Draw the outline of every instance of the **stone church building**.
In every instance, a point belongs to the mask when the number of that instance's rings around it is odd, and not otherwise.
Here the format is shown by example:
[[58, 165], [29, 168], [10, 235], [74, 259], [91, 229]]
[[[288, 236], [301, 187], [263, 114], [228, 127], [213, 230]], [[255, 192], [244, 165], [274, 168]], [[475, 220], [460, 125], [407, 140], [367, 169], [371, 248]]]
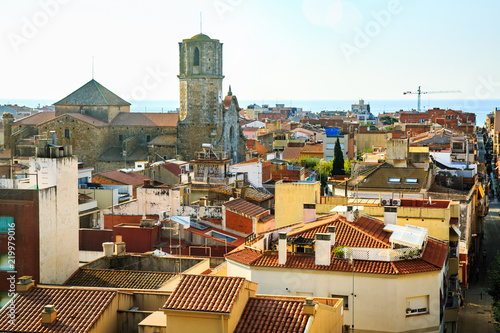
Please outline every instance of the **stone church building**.
[[39, 140], [56, 134], [58, 145], [72, 145], [74, 154], [88, 167], [94, 167], [96, 172], [133, 167], [136, 161], [154, 161], [162, 159], [177, 158], [189, 161], [197, 157], [197, 153], [202, 150], [202, 144], [212, 144], [214, 150], [222, 152], [235, 163], [245, 160], [245, 141], [239, 121], [239, 108], [237, 99], [230, 90], [225, 97], [222, 92], [222, 43], [203, 34], [198, 34], [190, 39], [186, 39], [179, 43], [180, 50], [180, 113], [170, 113], [130, 112], [130, 104], [93, 79], [69, 95], [54, 104], [56, 112], [42, 112], [15, 120], [7, 113], [3, 114], [4, 132], [4, 147], [11, 149], [12, 156], [31, 156], [35, 154], [35, 148]]

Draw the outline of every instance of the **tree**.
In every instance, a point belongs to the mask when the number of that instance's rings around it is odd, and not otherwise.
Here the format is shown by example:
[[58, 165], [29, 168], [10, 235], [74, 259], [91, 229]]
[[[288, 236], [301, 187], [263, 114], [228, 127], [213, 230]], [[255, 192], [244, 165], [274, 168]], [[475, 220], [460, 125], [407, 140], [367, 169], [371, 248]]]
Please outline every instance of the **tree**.
[[334, 149], [334, 157], [332, 169], [332, 176], [337, 175], [345, 175], [344, 168], [344, 162], [343, 153], [340, 146], [339, 138], [337, 136], [337, 138]]
[[346, 159], [344, 163], [344, 171], [346, 175], [350, 175], [351, 173], [351, 161], [348, 159]]
[[317, 180], [320, 180], [322, 188], [327, 186], [328, 178], [331, 174], [332, 170], [333, 161], [326, 161], [322, 160], [316, 165], [315, 169], [317, 172]]
[[500, 322], [500, 254], [497, 254], [494, 259], [488, 271], [488, 286], [487, 293], [492, 297], [493, 301], [493, 315], [497, 322]]

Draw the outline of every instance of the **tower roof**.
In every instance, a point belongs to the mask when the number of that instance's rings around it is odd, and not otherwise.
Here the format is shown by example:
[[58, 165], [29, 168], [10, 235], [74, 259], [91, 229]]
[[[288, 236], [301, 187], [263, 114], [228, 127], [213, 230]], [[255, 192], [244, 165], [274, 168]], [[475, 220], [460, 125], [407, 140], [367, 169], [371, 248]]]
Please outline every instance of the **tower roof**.
[[198, 34], [192, 37], [191, 39], [201, 39], [210, 40], [211, 38], [207, 35], [201, 33], [199, 34]]
[[54, 105], [80, 105], [84, 106], [93, 105], [101, 105], [124, 106], [129, 106], [130, 104], [109, 90], [93, 79], [75, 91], [58, 102], [54, 103]]

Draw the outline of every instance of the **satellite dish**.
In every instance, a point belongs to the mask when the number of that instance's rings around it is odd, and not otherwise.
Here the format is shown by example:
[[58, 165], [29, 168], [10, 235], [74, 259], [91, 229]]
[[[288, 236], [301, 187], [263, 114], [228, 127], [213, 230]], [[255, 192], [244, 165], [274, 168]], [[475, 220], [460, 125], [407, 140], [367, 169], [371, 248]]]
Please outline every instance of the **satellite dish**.
[[41, 170], [41, 167], [39, 163], [37, 161], [35, 164], [35, 168], [37, 171]]

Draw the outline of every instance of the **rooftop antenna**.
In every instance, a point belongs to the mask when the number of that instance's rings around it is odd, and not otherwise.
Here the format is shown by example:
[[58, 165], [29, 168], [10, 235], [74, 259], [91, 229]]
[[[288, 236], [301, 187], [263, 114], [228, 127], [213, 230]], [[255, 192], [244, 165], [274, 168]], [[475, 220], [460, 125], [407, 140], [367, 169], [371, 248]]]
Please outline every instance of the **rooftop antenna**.
[[94, 80], [94, 56], [92, 56], [92, 80]]

